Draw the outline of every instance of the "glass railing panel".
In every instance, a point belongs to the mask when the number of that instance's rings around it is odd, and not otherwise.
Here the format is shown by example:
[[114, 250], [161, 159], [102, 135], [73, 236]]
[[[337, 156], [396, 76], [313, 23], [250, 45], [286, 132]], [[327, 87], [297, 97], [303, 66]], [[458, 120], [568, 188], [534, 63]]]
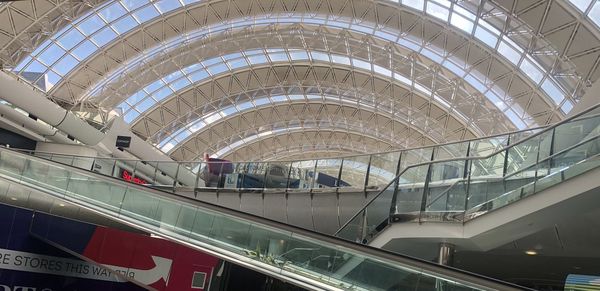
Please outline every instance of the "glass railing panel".
[[383, 189], [389, 182], [395, 178], [397, 174], [397, 170], [401, 152], [393, 152], [382, 154], [375, 154], [371, 156], [371, 162], [369, 172], [368, 182], [367, 189]]
[[433, 147], [428, 147], [430, 148], [426, 148], [407, 150], [402, 152], [399, 171], [401, 172], [409, 166], [430, 161], [431, 161], [432, 157]]
[[[411, 220], [419, 216], [423, 206], [423, 193], [429, 168], [427, 164], [407, 169], [399, 178], [394, 211], [395, 217], [400, 220], [406, 219], [407, 220]], [[402, 214], [405, 216], [400, 216], [396, 214]]]
[[20, 179], [28, 161], [23, 157], [19, 155], [14, 154], [8, 151], [0, 151], [0, 172], [5, 175], [15, 178]]
[[193, 229], [197, 211], [196, 208], [186, 205], [181, 205], [181, 208], [178, 213], [176, 222], [173, 230], [174, 232], [187, 237], [190, 236]]
[[540, 143], [540, 136], [537, 136], [530, 139], [524, 141], [508, 149], [508, 156], [506, 168], [506, 175], [510, 175], [516, 172], [520, 171], [533, 165], [537, 162], [538, 155]]
[[553, 150], [556, 154], [570, 147], [587, 138], [599, 135], [600, 129], [600, 116], [596, 116], [598, 117], [584, 118], [563, 124], [555, 128]]
[[291, 163], [289, 162], [270, 162], [268, 166], [267, 173], [265, 177], [265, 188], [276, 188], [283, 189], [288, 188]]
[[313, 182], [315, 174], [315, 170], [316, 160], [309, 160], [303, 161], [292, 162], [290, 171], [289, 188], [294, 189], [307, 189], [312, 187]]
[[69, 173], [59, 167], [53, 165], [49, 163], [42, 162], [36, 163], [26, 162], [24, 170], [22, 174], [22, 180], [35, 185], [48, 187], [57, 192], [63, 193], [66, 188], [68, 184]]
[[[113, 159], [99, 158], [97, 156], [94, 160], [93, 171], [107, 176], [117, 176], [114, 172], [116, 165], [117, 161]], [[152, 166], [156, 168], [156, 164], [154, 164], [150, 166]]]
[[357, 243], [361, 243], [363, 239], [365, 216], [365, 212], [363, 208], [359, 213], [350, 219], [335, 235], [340, 238]]
[[312, 188], [320, 188], [341, 187], [350, 186], [347, 183], [339, 180], [340, 170], [342, 163], [342, 159], [321, 159], [317, 160], [316, 173], [315, 180]]
[[358, 189], [364, 189], [367, 176], [367, 170], [369, 166], [370, 156], [366, 155], [362, 156], [357, 156], [348, 158], [344, 158], [342, 166], [340, 183], [340, 187], [346, 187]]
[[388, 225], [388, 221], [390, 217], [391, 210], [390, 206], [393, 200], [395, 191], [395, 183], [392, 183], [389, 187], [384, 190], [376, 199], [372, 200], [370, 204], [365, 208], [366, 212], [365, 211], [366, 223], [365, 228], [366, 235], [365, 239], [369, 240], [377, 233], [381, 231]]
[[245, 164], [245, 173], [241, 180], [241, 188], [249, 188], [260, 189], [265, 187], [265, 178], [269, 164], [264, 162], [250, 162]]
[[157, 162], [157, 168], [155, 176], [155, 185], [163, 187], [172, 187], [175, 185], [173, 184], [174, 180], [173, 179], [177, 173], [177, 170], [179, 166], [179, 162], [165, 162], [159, 161], [161, 162]]
[[448, 144], [446, 145], [436, 146], [434, 150], [434, 160], [449, 159], [465, 157], [468, 155], [469, 147], [469, 142], [460, 142], [458, 143]]
[[120, 216], [126, 216], [155, 226], [159, 226], [159, 221], [157, 220], [156, 213], [159, 203], [159, 198], [156, 197], [141, 190], [134, 188], [128, 188], [123, 199], [120, 211]]
[[[458, 210], [464, 208], [466, 196], [466, 192], [464, 180], [465, 168], [465, 161], [459, 160], [461, 161], [454, 161], [431, 164], [431, 171], [426, 198], [426, 211], [448, 211], [450, 207], [454, 210]], [[457, 204], [457, 200], [463, 201]]]
[[73, 165], [74, 156], [64, 155], [58, 154], [54, 154], [56, 155], [52, 155], [51, 160], [56, 162], [68, 165]]
[[95, 204], [107, 209], [118, 212], [122, 204], [125, 193], [127, 188], [119, 185], [107, 183], [98, 179], [93, 178], [89, 176], [75, 173], [71, 173], [71, 175], [67, 189], [66, 195], [87, 202]]

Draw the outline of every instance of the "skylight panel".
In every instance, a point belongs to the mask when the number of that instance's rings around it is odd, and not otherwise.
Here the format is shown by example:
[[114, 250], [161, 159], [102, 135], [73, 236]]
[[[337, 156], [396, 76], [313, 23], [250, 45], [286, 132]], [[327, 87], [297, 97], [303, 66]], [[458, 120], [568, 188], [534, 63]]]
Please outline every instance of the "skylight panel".
[[34, 60], [29, 64], [25, 70], [25, 71], [32, 72], [36, 72], [41, 73], [47, 70], [47, 67], [39, 62]]
[[66, 53], [65, 50], [64, 50], [54, 43], [48, 47], [38, 58], [40, 61], [49, 66], [56, 62], [60, 57]]
[[138, 26], [138, 22], [132, 17], [130, 16], [126, 16], [113, 24], [112, 26], [119, 34], [123, 34], [137, 26]]
[[268, 61], [265, 55], [256, 55], [252, 56], [249, 56], [248, 59], [252, 65], [255, 65], [267, 63]]
[[139, 91], [137, 92], [129, 97], [128, 97], [126, 101], [130, 104], [135, 104], [144, 99], [148, 95], [143, 91]]
[[85, 40], [72, 51], [72, 54], [80, 60], [82, 60], [86, 58], [90, 55], [95, 51], [97, 50], [97, 48], [91, 41], [87, 40]]
[[209, 76], [208, 72], [205, 70], [203, 69], [189, 75], [190, 80], [192, 80], [192, 82], [196, 82], [204, 79]]
[[111, 22], [126, 14], [127, 12], [120, 4], [119, 2], [116, 2], [99, 11], [98, 13], [102, 18], [108, 22]]
[[143, 23], [160, 15], [159, 13], [153, 5], [149, 5], [147, 6], [134, 12], [133, 15], [140, 23]]
[[182, 78], [172, 83], [171, 86], [173, 89], [173, 90], [177, 91], [190, 85], [191, 85], [191, 82], [186, 78]]
[[53, 67], [56, 72], [64, 76], [65, 75], [73, 69], [79, 62], [78, 60], [71, 56], [72, 55], [67, 54], [57, 63]]
[[150, 108], [157, 103], [151, 98], [149, 97], [147, 98], [135, 106], [136, 109], [141, 112], [144, 112]]
[[420, 11], [423, 11], [424, 7], [424, 0], [402, 0], [402, 4], [411, 7]]
[[561, 107], [561, 110], [566, 114], [570, 112], [573, 108], [573, 104], [569, 101], [567, 100], [566, 99], [564, 103]]
[[453, 12], [451, 16], [451, 24], [456, 27], [464, 31], [469, 34], [473, 31], [474, 23], [470, 20], [455, 12]]
[[257, 106], [257, 107], [262, 105], [269, 104], [270, 102], [268, 98], [259, 98], [255, 100], [255, 106]]
[[164, 87], [156, 92], [152, 95], [156, 101], [160, 102], [162, 100], [166, 97], [173, 93], [173, 91], [168, 87]]
[[248, 65], [245, 59], [241, 58], [239, 59], [233, 60], [228, 62], [228, 66], [229, 65], [231, 69], [235, 69], [243, 67], [247, 67]]
[[224, 63], [220, 63], [218, 64], [217, 64], [207, 68], [207, 69], [212, 75], [216, 75], [229, 70], [229, 69]]
[[593, 0], [569, 0], [569, 2], [582, 12], [585, 12], [589, 6], [592, 1]]
[[152, 92], [156, 90], [164, 85], [164, 82], [161, 80], [156, 80], [142, 89], [146, 91], [147, 92]]
[[139, 116], [139, 114], [138, 112], [134, 110], [131, 110], [125, 114], [124, 118], [125, 122], [130, 123], [134, 120]]
[[64, 49], [69, 50], [79, 43], [80, 42], [85, 38], [83, 34], [82, 34], [76, 29], [71, 29], [69, 32], [59, 38], [57, 41]]
[[309, 60], [308, 55], [306, 51], [290, 51], [290, 55], [292, 60]]
[[313, 51], [312, 50], [311, 55], [312, 59], [317, 61], [321, 61], [328, 62], [330, 61], [329, 54], [321, 52]]
[[106, 24], [98, 15], [94, 14], [89, 17], [78, 24], [76, 25], [84, 34], [88, 36], [99, 30], [104, 27], [105, 27]]
[[106, 27], [99, 32], [95, 34], [91, 37], [92, 41], [99, 47], [101, 47], [115, 39], [117, 35], [110, 27]]
[[521, 57], [521, 53], [520, 55], [515, 49], [508, 45], [505, 41], [501, 41], [499, 46], [498, 48], [498, 52], [513, 64], [517, 65]]
[[449, 11], [448, 9], [444, 7], [433, 2], [428, 2], [427, 5], [426, 13], [442, 20], [447, 21], [448, 21]]
[[148, 1], [144, 0], [121, 0], [121, 2], [125, 8], [126, 7], [129, 11], [132, 11], [148, 3]]
[[555, 105], [559, 105], [565, 97], [561, 90], [551, 80], [547, 79], [541, 84], [541, 87], [545, 92], [547, 94], [551, 97], [555, 104]]
[[475, 31], [475, 32], [474, 36], [481, 41], [491, 48], [495, 48], [498, 42], [498, 36], [490, 32], [484, 28], [482, 26], [478, 25]]
[[269, 53], [269, 57], [273, 62], [288, 61], [287, 55], [284, 53]]
[[332, 54], [331, 57], [332, 61], [335, 63], [346, 65], [351, 65], [350, 60], [349, 58], [344, 56]]
[[163, 14], [181, 7], [181, 3], [177, 0], [163, 0], [155, 2], [155, 4], [160, 12], [163, 13]]
[[528, 58], [524, 58], [520, 66], [520, 67], [524, 73], [537, 83], [539, 83], [540, 82], [544, 75], [541, 71], [541, 70], [537, 68], [537, 66], [532, 63]]
[[588, 16], [596, 25], [600, 26], [600, 2], [597, 2], [597, 0], [589, 12]]

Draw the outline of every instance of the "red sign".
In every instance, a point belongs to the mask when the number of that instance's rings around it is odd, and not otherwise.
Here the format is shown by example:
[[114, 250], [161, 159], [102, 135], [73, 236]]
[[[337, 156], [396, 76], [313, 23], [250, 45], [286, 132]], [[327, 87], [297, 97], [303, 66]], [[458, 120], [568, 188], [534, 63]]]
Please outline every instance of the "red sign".
[[126, 181], [131, 182], [138, 184], [147, 184], [149, 183], [145, 180], [137, 177], [132, 176], [127, 170], [122, 170], [121, 175], [122, 179]]
[[97, 227], [90, 241], [82, 254], [95, 262], [101, 264], [123, 276], [160, 291], [198, 291], [207, 290], [212, 276], [219, 262], [217, 258], [167, 240], [152, 237], [104, 227]]

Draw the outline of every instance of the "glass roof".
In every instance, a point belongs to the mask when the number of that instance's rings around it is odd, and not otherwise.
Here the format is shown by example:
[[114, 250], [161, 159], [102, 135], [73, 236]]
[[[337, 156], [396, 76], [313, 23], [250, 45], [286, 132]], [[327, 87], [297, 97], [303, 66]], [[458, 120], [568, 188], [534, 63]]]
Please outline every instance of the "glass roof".
[[[118, 106], [123, 109], [125, 122], [134, 123], [142, 116], [150, 111], [158, 103], [182, 92], [192, 84], [200, 83], [209, 79], [214, 76], [225, 72], [229, 73], [233, 70], [266, 64], [273, 64], [285, 62], [311, 61], [315, 63], [329, 63], [348, 66], [356, 70], [366, 71], [387, 79], [391, 78], [432, 98], [442, 107], [450, 110], [450, 104], [442, 97], [415, 81], [375, 64], [362, 60], [341, 55], [315, 51], [275, 49], [254, 50], [230, 54], [206, 60], [200, 63], [193, 64], [182, 69], [171, 73], [162, 78], [151, 83], [129, 97]], [[468, 122], [468, 118], [459, 113], [455, 112], [464, 122]], [[516, 118], [513, 123], [525, 126], [521, 119]]]
[[[122, 0], [118, 1], [110, 1], [74, 21], [52, 36], [27, 57], [21, 61], [14, 70], [18, 72], [39, 72], [45, 74], [50, 84], [57, 84], [81, 62], [88, 59], [94, 54], [120, 36], [167, 13], [197, 1], [178, 1], [166, 0], [150, 2], [146, 0]], [[445, 22], [480, 41], [501, 55], [521, 71], [547, 94], [555, 105], [560, 106], [563, 112], [568, 113], [574, 105], [566, 99], [565, 93], [556, 80], [521, 47], [486, 21], [467, 10], [447, 0], [423, 0], [419, 1], [409, 0], [398, 1], [390, 0], [392, 2], [398, 2]], [[339, 27], [371, 34], [383, 39], [394, 42], [416, 51], [461, 76], [470, 84], [479, 89], [495, 104], [502, 110], [506, 106], [494, 91], [487, 88], [483, 82], [478, 80], [476, 72], [465, 72], [463, 64], [457, 64], [448, 59], [444, 59], [445, 52], [438, 48], [429, 49], [423, 46], [423, 41], [399, 37], [397, 32], [388, 31], [363, 23], [358, 23], [341, 19], [298, 16], [290, 16], [275, 18], [271, 15], [240, 22], [241, 25], [291, 21]], [[229, 25], [224, 24], [210, 29], [218, 30]], [[507, 112], [507, 117], [513, 114]]]
[[577, 10], [588, 18], [600, 29], [600, 1], [590, 0], [568, 0], [573, 6], [577, 8]]
[[[257, 98], [219, 109], [219, 111], [209, 113], [193, 121], [188, 123], [183, 127], [164, 138], [155, 146], [165, 153], [171, 153], [178, 145], [183, 144], [197, 132], [212, 124], [232, 115], [238, 114], [260, 108], [270, 107], [281, 104], [304, 103], [312, 101], [310, 100], [322, 102], [325, 101], [341, 102], [353, 106], [357, 106], [357, 102], [361, 108], [375, 112], [375, 107], [369, 104], [348, 98], [324, 94], [320, 95], [312, 94], [298, 95], [300, 94], [287, 94], [283, 95], [275, 95], [268, 97]], [[394, 116], [394, 112], [390, 108], [386, 113]], [[377, 108], [377, 112], [381, 112], [383, 108]]]

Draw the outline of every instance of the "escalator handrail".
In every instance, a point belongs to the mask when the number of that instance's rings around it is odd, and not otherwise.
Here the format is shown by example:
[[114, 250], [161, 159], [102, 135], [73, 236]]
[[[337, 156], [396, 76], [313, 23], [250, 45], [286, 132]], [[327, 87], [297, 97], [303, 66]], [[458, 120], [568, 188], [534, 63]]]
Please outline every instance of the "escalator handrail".
[[[67, 165], [3, 148], [0, 148], [0, 154], [5, 150], [22, 157], [26, 160], [33, 160], [66, 169], [70, 172], [92, 177], [125, 187], [133, 188], [137, 190], [155, 195], [161, 198], [183, 203], [187, 203], [197, 207], [229, 216], [235, 219], [246, 220], [261, 225], [293, 233], [319, 241], [325, 242], [373, 257], [397, 263], [417, 272], [424, 272], [434, 276], [440, 276], [447, 279], [472, 285], [474, 284], [495, 290], [523, 290], [523, 287], [513, 284], [466, 271], [438, 264], [417, 258], [411, 257], [356, 243], [336, 237], [301, 228], [236, 210], [182, 196], [169, 192], [143, 186], [134, 183], [130, 183], [114, 177], [104, 175], [72, 166]], [[23, 183], [11, 177], [5, 177], [19, 183]]]
[[[333, 235], [336, 236], [352, 221], [364, 211], [368, 206], [385, 192], [392, 184], [397, 182], [404, 173], [413, 168], [420, 167], [420, 166], [458, 161], [462, 161], [483, 160], [510, 149], [528, 141], [554, 129], [559, 126], [576, 120], [578, 118], [596, 109], [600, 108], [600, 102], [575, 115], [550, 126], [541, 131], [516, 142], [512, 144], [508, 145], [485, 156], [469, 157], [459, 157], [455, 158], [434, 160], [410, 165], [405, 168], [393, 179], [377, 194], [367, 201], [364, 206], [360, 209], [341, 226]], [[580, 119], [583, 120], [595, 117], [600, 115], [600, 112], [592, 116]]]

